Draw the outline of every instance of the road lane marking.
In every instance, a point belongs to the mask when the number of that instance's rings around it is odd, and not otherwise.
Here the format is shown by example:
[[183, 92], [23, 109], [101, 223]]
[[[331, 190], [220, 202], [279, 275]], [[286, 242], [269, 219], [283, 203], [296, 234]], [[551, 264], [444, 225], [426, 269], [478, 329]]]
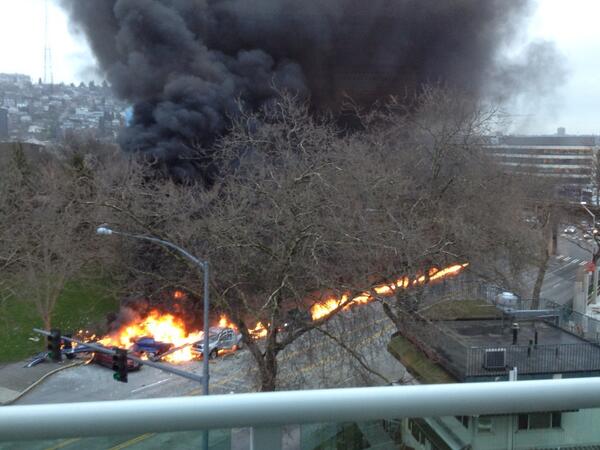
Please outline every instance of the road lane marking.
[[156, 435], [156, 433], [148, 433], [141, 435], [120, 444], [116, 446], [110, 448], [109, 450], [121, 450], [123, 449], [131, 446], [148, 439]]
[[568, 262], [573, 258], [569, 256], [570, 257], [565, 257], [564, 260], [566, 262]]
[[139, 388], [132, 390], [131, 393], [135, 393], [146, 389], [151, 387], [156, 386], [165, 382], [170, 381], [170, 379], [165, 379], [161, 380], [151, 384], [143, 386]]
[[71, 439], [65, 440], [52, 447], [47, 448], [44, 450], [58, 450], [70, 445], [81, 440], [81, 438], [73, 438]]
[[561, 271], [574, 263], [572, 261], [570, 262], [565, 263], [567, 264], [562, 265], [555, 269], [546, 273], [547, 276], [552, 275], [556, 273]]
[[555, 257], [557, 258], [555, 259], [562, 260], [567, 257], [564, 255], [559, 255]]

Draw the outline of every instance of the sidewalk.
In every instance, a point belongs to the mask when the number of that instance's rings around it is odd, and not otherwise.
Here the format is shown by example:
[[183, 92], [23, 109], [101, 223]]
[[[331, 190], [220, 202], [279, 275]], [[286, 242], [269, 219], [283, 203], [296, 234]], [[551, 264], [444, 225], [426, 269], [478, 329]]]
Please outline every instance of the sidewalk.
[[60, 363], [55, 363], [47, 361], [30, 368], [23, 367], [27, 362], [25, 361], [8, 364], [4, 364], [0, 366], [0, 406], [11, 403], [19, 397], [24, 392], [44, 377], [49, 375], [51, 372], [67, 368], [72, 366], [81, 364], [82, 362], [77, 360], [71, 361], [64, 360]]

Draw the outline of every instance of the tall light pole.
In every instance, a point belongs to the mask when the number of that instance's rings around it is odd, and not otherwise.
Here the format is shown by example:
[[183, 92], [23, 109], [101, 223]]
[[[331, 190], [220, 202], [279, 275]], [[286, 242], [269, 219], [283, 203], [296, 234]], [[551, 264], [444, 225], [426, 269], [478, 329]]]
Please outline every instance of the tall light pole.
[[592, 218], [593, 219], [592, 226], [593, 249], [592, 250], [592, 261], [594, 264], [594, 270], [592, 280], [592, 295], [593, 303], [596, 303], [598, 295], [598, 290], [599, 274], [597, 264], [599, 246], [596, 240], [597, 235], [595, 214], [586, 206], [588, 204], [585, 202], [581, 202], [580, 201], [581, 205]]
[[[114, 230], [106, 226], [101, 226], [96, 229], [97, 234], [102, 235], [117, 235], [135, 239], [149, 241], [175, 250], [189, 260], [202, 269], [203, 273], [204, 290], [203, 319], [203, 375], [202, 379], [203, 389], [203, 395], [209, 396], [209, 261], [198, 259], [182, 248], [170, 242], [164, 240], [149, 236], [135, 234]], [[203, 432], [204, 449], [208, 450], [208, 432]]]

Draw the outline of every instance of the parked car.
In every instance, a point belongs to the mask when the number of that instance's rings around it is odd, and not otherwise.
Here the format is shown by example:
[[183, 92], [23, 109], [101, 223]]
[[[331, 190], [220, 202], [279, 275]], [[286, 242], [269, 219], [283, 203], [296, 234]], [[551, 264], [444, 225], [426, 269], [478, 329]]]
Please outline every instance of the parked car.
[[564, 229], [564, 233], [568, 234], [572, 234], [576, 233], [576, 227], [572, 225], [570, 225]]
[[[209, 350], [208, 348], [209, 358], [216, 358], [218, 355], [220, 350], [239, 350], [242, 346], [242, 335], [232, 328], [226, 327], [211, 327], [209, 330]], [[203, 340], [193, 343], [192, 346], [192, 350], [203, 357], [204, 351], [204, 345]]]

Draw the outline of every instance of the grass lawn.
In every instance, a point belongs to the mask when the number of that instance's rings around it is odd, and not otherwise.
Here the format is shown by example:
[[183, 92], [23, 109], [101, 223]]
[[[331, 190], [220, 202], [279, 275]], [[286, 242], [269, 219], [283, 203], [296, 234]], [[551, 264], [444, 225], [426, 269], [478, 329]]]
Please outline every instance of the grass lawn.
[[392, 338], [388, 345], [388, 349], [407, 369], [420, 383], [427, 384], [456, 383], [455, 379], [441, 367], [433, 362], [409, 341], [400, 335]]
[[423, 316], [431, 320], [455, 320], [476, 319], [480, 320], [501, 318], [502, 312], [494, 306], [481, 300], [453, 300], [451, 301], [445, 301], [434, 304], [429, 307], [425, 308], [420, 312]]
[[[75, 281], [68, 283], [56, 306], [53, 316], [53, 325], [65, 332], [76, 331], [80, 329], [94, 329], [104, 324], [107, 313], [118, 310], [119, 304], [118, 300], [112, 292], [105, 287], [108, 283], [99, 281], [91, 281], [79, 282]], [[42, 327], [42, 323], [33, 304], [21, 298], [16, 298], [12, 298], [0, 305], [0, 363], [11, 362], [21, 360], [46, 349], [46, 338], [31, 331], [33, 327]], [[35, 341], [30, 339], [40, 339]]]

